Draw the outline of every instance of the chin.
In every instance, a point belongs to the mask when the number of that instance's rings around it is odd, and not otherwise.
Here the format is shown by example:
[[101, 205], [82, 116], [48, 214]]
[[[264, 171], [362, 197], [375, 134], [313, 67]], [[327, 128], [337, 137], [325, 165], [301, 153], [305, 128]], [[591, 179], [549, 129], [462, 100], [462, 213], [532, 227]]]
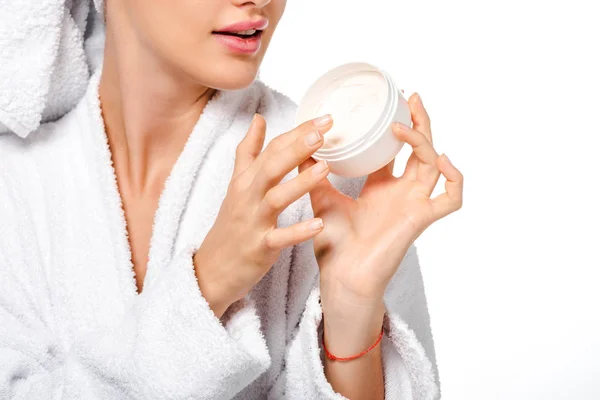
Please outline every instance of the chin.
[[215, 78], [214, 82], [208, 85], [206, 85], [215, 89], [224, 90], [236, 90], [243, 89], [248, 87], [255, 81], [257, 74], [258, 70], [256, 69], [249, 71], [238, 71], [233, 69], [225, 73], [221, 73], [220, 76]]
[[237, 57], [226, 56], [220, 58], [220, 60], [212, 65], [212, 70], [209, 76], [213, 79], [208, 79], [207, 86], [221, 90], [237, 90], [246, 88], [252, 84], [256, 79], [262, 58], [252, 57], [237, 58]]
[[[194, 81], [204, 86], [220, 90], [237, 90], [246, 88], [254, 82], [258, 74], [259, 68], [262, 62], [268, 46], [264, 46], [258, 53], [250, 55], [233, 54], [226, 52], [219, 48], [213, 49], [203, 49], [193, 52], [188, 52], [184, 58], [179, 58], [175, 63], [176, 68], [192, 77]], [[190, 57], [189, 54], [203, 54], [203, 57]], [[174, 54], [171, 60], [178, 56]], [[212, 60], [208, 63], [205, 61]]]

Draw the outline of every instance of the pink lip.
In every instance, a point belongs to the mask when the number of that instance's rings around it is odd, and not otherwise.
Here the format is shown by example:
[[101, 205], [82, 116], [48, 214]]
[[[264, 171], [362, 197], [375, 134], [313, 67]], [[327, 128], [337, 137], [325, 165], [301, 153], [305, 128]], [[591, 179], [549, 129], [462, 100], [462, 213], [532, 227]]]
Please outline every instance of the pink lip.
[[262, 32], [253, 37], [245, 38], [222, 34], [224, 32], [237, 32], [255, 29], [255, 30], [262, 31], [268, 26], [269, 21], [265, 17], [254, 21], [244, 21], [236, 23], [212, 32], [217, 40], [227, 47], [231, 52], [242, 54], [253, 54], [257, 53], [261, 46], [261, 40]]
[[254, 21], [247, 20], [249, 21], [243, 21], [235, 23], [223, 28], [215, 30], [215, 32], [236, 32], [255, 29], [258, 30], [264, 30], [268, 25], [270, 21], [266, 18], [261, 18]]
[[246, 54], [252, 54], [257, 53], [261, 46], [261, 34], [247, 39], [215, 33], [214, 34], [215, 38], [220, 42], [226, 46], [229, 50], [235, 53]]

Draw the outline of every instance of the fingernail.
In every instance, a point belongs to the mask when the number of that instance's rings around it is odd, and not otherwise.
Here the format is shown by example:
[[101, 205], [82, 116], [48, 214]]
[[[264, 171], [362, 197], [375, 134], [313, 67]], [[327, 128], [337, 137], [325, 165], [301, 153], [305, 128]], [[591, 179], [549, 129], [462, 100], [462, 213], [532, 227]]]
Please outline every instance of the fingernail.
[[311, 132], [307, 137], [306, 135], [305, 142], [306, 144], [311, 147], [317, 144], [321, 141], [321, 136], [319, 132], [320, 131], [313, 131], [315, 132]]
[[322, 219], [319, 218], [314, 220], [309, 223], [309, 228], [312, 230], [319, 230], [323, 227], [323, 223]]
[[328, 167], [328, 165], [326, 161], [324, 160], [320, 160], [313, 168], [313, 175], [319, 175], [325, 171]]
[[332, 119], [331, 115], [329, 114], [326, 115], [313, 120], [314, 125], [318, 127], [324, 127], [331, 123]]
[[251, 127], [254, 123], [256, 119], [257, 115], [257, 113], [255, 113], [251, 121], [251, 125], [250, 123]]
[[406, 125], [400, 122], [395, 122], [395, 125], [399, 128], [405, 130], [410, 130], [410, 128]]
[[422, 99], [419, 93], [416, 93], [417, 100], [421, 103], [422, 103]]
[[445, 153], [444, 156], [444, 157], [447, 162], [452, 165], [452, 163], [449, 158]]

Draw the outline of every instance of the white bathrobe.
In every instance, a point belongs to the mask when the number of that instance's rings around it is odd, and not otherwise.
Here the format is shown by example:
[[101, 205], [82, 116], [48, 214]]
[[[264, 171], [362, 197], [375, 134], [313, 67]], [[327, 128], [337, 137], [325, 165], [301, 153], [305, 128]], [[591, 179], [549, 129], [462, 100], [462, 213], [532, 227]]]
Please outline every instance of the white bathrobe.
[[[124, 216], [97, 96], [100, 69], [91, 79], [86, 93], [75, 109], [54, 123], [47, 123], [24, 139], [10, 133], [0, 134], [0, 399], [344, 399], [333, 390], [324, 375], [317, 265], [310, 241], [284, 250], [275, 265], [245, 299], [233, 305], [220, 321], [212, 312], [198, 288], [191, 258], [214, 222], [232, 173], [235, 148], [244, 136], [255, 111], [264, 115], [268, 124], [267, 141], [291, 129], [296, 105], [258, 80], [245, 90], [218, 93], [207, 105], [165, 185], [155, 217], [143, 294], [137, 295]], [[415, 246], [411, 247], [386, 292], [385, 336], [382, 342], [386, 399], [439, 399], [439, 383], [425, 294]], [[278, 225], [285, 226], [313, 217], [307, 194], [281, 214]], [[337, 188], [354, 198], [358, 195], [364, 180], [329, 176]], [[297, 175], [296, 169], [283, 179], [288, 180]]]

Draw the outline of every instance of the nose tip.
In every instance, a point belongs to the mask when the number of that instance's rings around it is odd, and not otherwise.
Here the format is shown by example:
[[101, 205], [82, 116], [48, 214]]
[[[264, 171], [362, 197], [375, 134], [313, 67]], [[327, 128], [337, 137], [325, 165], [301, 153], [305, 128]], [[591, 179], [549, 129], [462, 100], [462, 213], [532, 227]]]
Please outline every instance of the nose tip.
[[261, 8], [266, 6], [267, 5], [272, 1], [270, 0], [258, 0], [250, 1], [238, 0], [240, 1], [236, 1], [237, 5], [241, 7], [247, 6]]

